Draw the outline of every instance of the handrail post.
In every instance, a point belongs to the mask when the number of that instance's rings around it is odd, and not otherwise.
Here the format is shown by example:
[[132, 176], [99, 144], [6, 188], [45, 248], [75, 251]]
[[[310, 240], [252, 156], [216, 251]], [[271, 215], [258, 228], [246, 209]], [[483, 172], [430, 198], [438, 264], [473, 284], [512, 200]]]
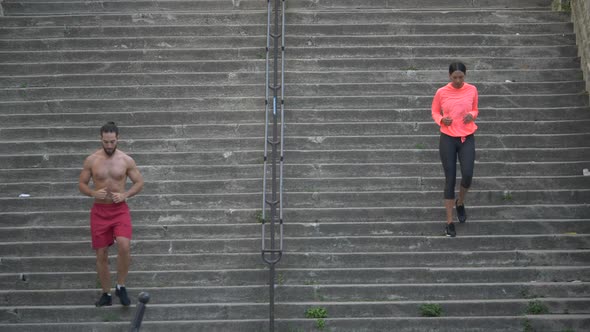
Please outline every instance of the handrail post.
[[138, 297], [139, 302], [136, 308], [136, 313], [134, 319], [131, 324], [131, 328], [130, 328], [129, 332], [139, 332], [139, 331], [143, 318], [146, 308], [146, 304], [150, 301], [150, 297], [149, 293], [145, 292], [141, 292]]

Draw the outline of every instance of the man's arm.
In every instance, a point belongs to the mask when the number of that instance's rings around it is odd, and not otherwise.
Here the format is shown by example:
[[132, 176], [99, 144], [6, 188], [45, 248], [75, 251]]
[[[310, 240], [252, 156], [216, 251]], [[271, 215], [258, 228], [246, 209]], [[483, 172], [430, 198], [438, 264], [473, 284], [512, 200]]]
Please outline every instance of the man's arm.
[[96, 190], [92, 190], [89, 185], [90, 180], [92, 176], [92, 171], [91, 164], [92, 166], [91, 157], [88, 157], [84, 162], [83, 168], [80, 174], [79, 181], [79, 191], [83, 194], [87, 196], [103, 199], [106, 197], [107, 193], [105, 189]]

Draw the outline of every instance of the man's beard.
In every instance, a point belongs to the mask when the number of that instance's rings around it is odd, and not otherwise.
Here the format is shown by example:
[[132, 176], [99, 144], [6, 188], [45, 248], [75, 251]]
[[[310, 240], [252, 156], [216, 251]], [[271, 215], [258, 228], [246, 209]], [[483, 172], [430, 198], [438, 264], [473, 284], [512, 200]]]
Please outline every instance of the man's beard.
[[117, 149], [116, 145], [112, 150], [110, 153], [106, 148], [103, 147], [104, 152], [108, 155], [107, 156], [111, 157], [116, 151]]

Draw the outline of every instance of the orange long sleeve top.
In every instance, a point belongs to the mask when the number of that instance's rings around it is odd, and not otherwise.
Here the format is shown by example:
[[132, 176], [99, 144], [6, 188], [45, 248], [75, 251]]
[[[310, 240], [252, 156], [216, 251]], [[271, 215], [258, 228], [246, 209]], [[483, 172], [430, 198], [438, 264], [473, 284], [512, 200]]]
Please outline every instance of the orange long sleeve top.
[[[463, 142], [465, 137], [474, 133], [478, 127], [474, 122], [478, 115], [478, 92], [476, 87], [465, 82], [462, 87], [458, 89], [453, 87], [451, 82], [446, 85], [438, 89], [434, 97], [431, 108], [433, 120], [440, 126], [440, 131], [445, 134], [454, 137], [461, 137]], [[440, 121], [449, 115], [453, 120], [450, 126], [445, 125]], [[465, 124], [463, 119], [469, 112], [475, 120]]]

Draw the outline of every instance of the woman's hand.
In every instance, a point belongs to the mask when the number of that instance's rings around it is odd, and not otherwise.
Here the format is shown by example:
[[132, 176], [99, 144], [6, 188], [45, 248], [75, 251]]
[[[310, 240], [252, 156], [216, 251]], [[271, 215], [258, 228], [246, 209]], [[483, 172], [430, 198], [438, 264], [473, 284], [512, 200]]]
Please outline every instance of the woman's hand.
[[441, 123], [447, 126], [450, 126], [451, 125], [453, 121], [452, 118], [447, 116], [447, 117], [442, 118]]
[[472, 114], [468, 113], [467, 113], [463, 119], [463, 121], [466, 125], [467, 124], [473, 121], [473, 117]]

